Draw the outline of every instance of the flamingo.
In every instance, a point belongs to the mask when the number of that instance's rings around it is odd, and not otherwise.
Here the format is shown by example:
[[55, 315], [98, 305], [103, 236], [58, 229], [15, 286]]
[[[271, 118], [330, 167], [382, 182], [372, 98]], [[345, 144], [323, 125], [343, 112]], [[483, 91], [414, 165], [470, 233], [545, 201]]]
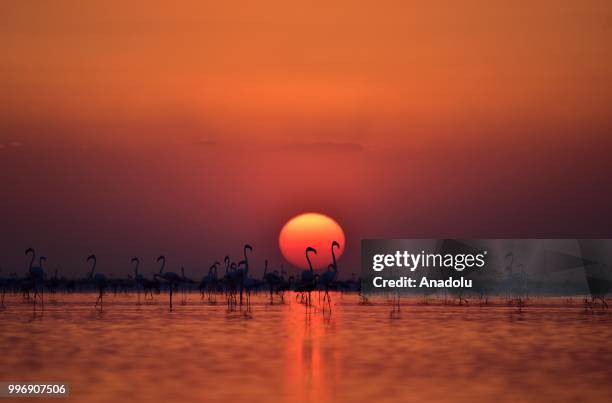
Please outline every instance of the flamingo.
[[34, 290], [34, 310], [36, 306], [36, 299], [39, 295], [38, 288], [39, 285], [41, 288], [40, 297], [42, 310], [44, 310], [44, 283], [46, 275], [42, 267], [42, 263], [47, 259], [43, 256], [39, 257], [39, 266], [35, 267], [33, 265], [35, 258], [35, 252], [33, 248], [28, 248], [25, 252], [26, 255], [30, 254], [32, 255], [31, 260], [29, 266], [29, 279], [31, 282], [32, 289]]
[[164, 280], [169, 286], [169, 292], [170, 290], [169, 298], [169, 302], [170, 310], [172, 310], [172, 302], [173, 290], [176, 284], [177, 284], [181, 281], [181, 277], [177, 273], [173, 272], [165, 272], [163, 271], [165, 267], [166, 261], [166, 257], [162, 255], [157, 258], [157, 262], [162, 262], [159, 273], [154, 273], [154, 278], [160, 278]]
[[[142, 281], [142, 285], [144, 293], [145, 301], [147, 298], [147, 294], [151, 295], [150, 296], [151, 301], [152, 300], [154, 299], [153, 295], [153, 291], [155, 291], [158, 295], [160, 291], [160, 284], [157, 278], [154, 277], [153, 280], [151, 280], [145, 277], [141, 276]], [[155, 276], [155, 273], [152, 274]]]
[[274, 290], [278, 288], [279, 281], [280, 279], [276, 272], [268, 272], [268, 261], [266, 258], [265, 263], [263, 280], [269, 285], [270, 304], [273, 304], [273, 294]]
[[97, 257], [93, 254], [88, 256], [86, 260], [89, 264], [90, 259], [92, 261], [92, 265], [91, 270], [89, 274], [89, 278], [95, 285], [99, 292], [99, 294], [95, 304], [96, 308], [100, 303], [100, 310], [102, 310], [103, 304], [103, 298], [105, 290], [107, 286], [107, 277], [102, 273], [94, 273], [96, 267], [97, 261]]
[[[510, 260], [508, 264], [506, 264], [505, 269], [507, 273], [507, 277], [508, 283], [510, 283], [513, 274], [514, 262], [514, 255], [512, 251], [511, 251], [506, 254], [505, 259], [505, 263], [510, 257]], [[511, 285], [509, 284], [506, 293], [506, 298], [510, 300], [511, 292]]]
[[[6, 287], [10, 279], [0, 276], [0, 306], [4, 306], [4, 301], [6, 289]], [[0, 272], [1, 274], [1, 270], [0, 268]]]
[[585, 273], [587, 284], [591, 298], [591, 307], [595, 304], [597, 300], [600, 300], [602, 304], [602, 308], [607, 309], [609, 304], [606, 301], [606, 297], [612, 287], [612, 271], [610, 265], [602, 264], [597, 266], [589, 266], [585, 267]]
[[302, 293], [306, 292], [308, 294], [306, 302], [306, 306], [307, 305], [311, 304], [311, 292], [315, 289], [316, 285], [316, 278], [312, 264], [309, 254], [311, 252], [316, 255], [317, 253], [316, 249], [310, 246], [305, 249], [305, 255], [309, 266], [309, 270], [304, 270], [301, 275], [302, 283], [300, 289]]
[[228, 307], [236, 304], [236, 294], [238, 287], [238, 279], [236, 267], [236, 262], [229, 263], [229, 256], [226, 256], [226, 272], [225, 277], [226, 289], [228, 300]]
[[230, 265], [230, 258], [227, 254], [224, 258], [225, 267], [225, 271], [224, 275], [222, 279], [222, 285], [225, 289], [226, 296], [228, 297], [228, 304], [229, 306], [229, 301], [230, 285], [231, 281], [230, 276], [231, 276], [229, 271]]
[[60, 284], [60, 278], [58, 274], [59, 269], [55, 269], [53, 277], [50, 278], [47, 282], [46, 286], [48, 290], [51, 294], [55, 294]]
[[338, 270], [336, 258], [334, 250], [335, 247], [341, 247], [337, 241], [333, 241], [331, 245], [332, 263], [328, 266], [328, 270], [321, 276], [321, 281], [325, 288], [324, 301], [327, 300], [329, 306], [331, 307], [331, 299], [329, 293], [329, 289], [335, 286], [338, 274]]
[[[507, 304], [511, 305], [515, 302], [513, 297], [516, 295], [516, 301], [520, 310], [524, 304], [526, 299], [525, 290], [525, 286], [528, 275], [524, 270], [524, 266], [522, 263], [514, 265], [514, 261], [515, 259], [512, 251], [506, 254], [505, 259], [510, 258], [510, 262], [506, 265], [508, 288], [507, 292], [509, 300]], [[517, 272], [514, 272], [514, 268], [521, 269]]]
[[213, 301], [212, 300], [212, 294], [216, 288], [217, 280], [217, 267], [221, 264], [216, 260], [213, 265], [210, 266], [209, 270], [207, 275], [203, 277], [198, 287], [201, 293], [201, 299], [204, 300], [204, 293], [207, 292], [209, 302]]
[[[253, 249], [251, 245], [245, 244], [243, 249], [244, 255], [244, 260], [239, 263], [242, 263], [236, 271], [237, 280], [240, 288], [240, 305], [244, 304], [243, 303], [243, 299], [244, 281], [246, 277], [247, 279], [249, 268], [247, 250], [252, 251]], [[240, 267], [243, 267], [242, 270]]]
[[185, 271], [183, 265], [181, 268], [181, 274], [182, 294], [181, 305], [185, 305], [187, 301], [186, 295], [186, 291], [187, 285], [192, 280], [185, 276]]
[[140, 305], [140, 289], [142, 286], [143, 281], [143, 277], [139, 272], [139, 267], [140, 261], [138, 257], [135, 257], [131, 259], [131, 263], [135, 263], [134, 272], [134, 283], [136, 288], [138, 300], [137, 304]]
[[294, 278], [293, 276], [289, 276], [288, 280], [284, 278], [285, 273], [282, 269], [282, 264], [281, 266], [281, 275], [279, 283], [276, 289], [277, 293], [280, 295], [282, 304], [284, 301], [284, 292], [289, 290], [291, 289]]
[[218, 269], [221, 265], [221, 263], [217, 261], [215, 261], [213, 269], [210, 275], [208, 288], [209, 292], [209, 299], [214, 298], [213, 302], [217, 303], [216, 302], [216, 293], [218, 289], [219, 285], [218, 274]]
[[[251, 307], [250, 306], [250, 302], [251, 292], [259, 288], [261, 284], [260, 280], [249, 276], [247, 271], [246, 274], [242, 279], [242, 282], [244, 289], [246, 292], [246, 296], [247, 306]], [[239, 263], [239, 267], [248, 264], [244, 260]]]
[[226, 264], [226, 268], [225, 273], [223, 280], [225, 285], [226, 296], [227, 296], [228, 307], [237, 304], [236, 295], [238, 291], [239, 283], [239, 273], [235, 262], [230, 262], [229, 256], [226, 256], [224, 260]]

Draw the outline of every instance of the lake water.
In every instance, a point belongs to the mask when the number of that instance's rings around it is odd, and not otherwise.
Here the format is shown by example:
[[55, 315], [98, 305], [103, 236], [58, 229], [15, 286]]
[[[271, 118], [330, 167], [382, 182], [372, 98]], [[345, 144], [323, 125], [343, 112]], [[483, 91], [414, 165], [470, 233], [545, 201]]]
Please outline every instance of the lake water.
[[504, 401], [605, 402], [612, 397], [612, 310], [584, 309], [578, 297], [569, 305], [565, 301], [531, 300], [522, 312], [508, 306], [455, 306], [436, 304], [420, 305], [418, 300], [404, 301], [399, 313], [392, 313], [389, 300], [374, 298], [371, 305], [361, 305], [357, 295], [334, 295], [331, 314], [316, 306], [308, 310], [288, 293], [283, 304], [270, 305], [265, 295], [254, 296], [251, 309], [228, 310], [221, 295], [216, 305], [201, 302], [199, 294], [187, 294], [187, 305], [181, 305], [178, 293], [173, 312], [169, 311], [165, 294], [156, 296], [156, 300], [136, 305], [136, 295], [109, 295], [101, 313], [93, 308], [96, 295], [84, 294], [56, 294], [47, 301], [44, 314], [33, 315], [31, 306], [19, 296], [8, 295], [0, 314], [0, 381], [69, 381], [71, 397], [49, 401], [107, 402], [132, 401], [160, 402], [341, 401], [415, 401], [447, 402]]

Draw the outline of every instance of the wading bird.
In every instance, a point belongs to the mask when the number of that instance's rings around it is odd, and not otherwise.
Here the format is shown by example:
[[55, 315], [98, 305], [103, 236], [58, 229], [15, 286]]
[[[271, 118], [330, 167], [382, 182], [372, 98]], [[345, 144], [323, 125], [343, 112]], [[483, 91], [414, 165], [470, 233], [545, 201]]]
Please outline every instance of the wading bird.
[[88, 256], [86, 260], [89, 264], [90, 259], [92, 261], [92, 265], [91, 270], [89, 274], [89, 278], [93, 283], [99, 292], [98, 297], [96, 301], [95, 306], [96, 307], [100, 304], [100, 310], [102, 310], [103, 304], [103, 298], [107, 285], [107, 278], [104, 274], [100, 273], [96, 273], [94, 274], [97, 262], [97, 257], [93, 254]]
[[610, 266], [603, 264], [591, 265], [585, 267], [585, 273], [587, 284], [591, 298], [591, 305], [594, 305], [597, 300], [601, 301], [602, 307], [606, 309], [608, 308], [608, 304], [605, 299], [612, 288], [612, 270]]
[[236, 271], [236, 262], [229, 263], [229, 256], [226, 256], [226, 273], [224, 277], [224, 280], [228, 303], [228, 307], [231, 307], [232, 305], [236, 305], [236, 295], [238, 288], [238, 277]]
[[244, 261], [240, 261], [244, 264], [238, 266], [236, 273], [237, 283], [239, 287], [240, 297], [239, 302], [241, 306], [243, 303], [243, 298], [244, 282], [248, 275], [249, 269], [249, 264], [248, 260], [247, 251], [248, 250], [252, 252], [253, 249], [251, 245], [245, 244], [243, 249], [244, 255]]
[[[9, 281], [9, 279], [4, 277], [0, 276], [0, 306], [2, 306], [4, 305], [4, 301], [6, 289]], [[0, 272], [1, 274], [1, 270], [0, 268]]]
[[131, 263], [135, 263], [134, 272], [134, 287], [136, 288], [137, 296], [137, 303], [139, 306], [141, 302], [140, 299], [140, 290], [143, 284], [143, 277], [139, 272], [139, 265], [140, 261], [138, 257], [135, 257], [131, 259]]
[[187, 286], [193, 282], [191, 279], [185, 276], [185, 270], [183, 266], [181, 268], [181, 294], [182, 292], [181, 301], [181, 305], [186, 305], [187, 301], [186, 292]]
[[202, 301], [206, 292], [209, 303], [210, 302], [217, 302], [213, 300], [214, 291], [216, 291], [218, 279], [217, 276], [217, 269], [220, 264], [217, 260], [210, 267], [207, 275], [203, 277], [198, 287], [201, 293], [201, 297]]
[[[251, 296], [251, 292], [257, 290], [261, 284], [260, 280], [249, 276], [247, 271], [245, 275], [242, 279], [242, 283], [246, 294], [246, 303], [250, 308]], [[239, 267], [242, 265], [246, 265], [246, 261], [242, 261], [239, 263]]]
[[55, 294], [60, 285], [60, 279], [58, 275], [58, 269], [55, 269], [54, 274], [46, 283], [46, 287], [51, 294]]
[[181, 281], [181, 277], [177, 273], [173, 272], [165, 272], [163, 271], [165, 267], [166, 261], [166, 257], [162, 255], [157, 258], [157, 262], [162, 262], [159, 272], [154, 274], [154, 278], [160, 278], [168, 284], [169, 288], [169, 306], [171, 311], [173, 306], [172, 302], [173, 292], [176, 285]]
[[314, 273], [314, 270], [310, 258], [309, 253], [317, 254], [317, 250], [310, 246], [305, 249], [305, 256], [310, 269], [302, 271], [301, 278], [301, 285], [295, 289], [303, 294], [306, 293], [307, 295], [306, 301], [306, 305], [311, 305], [311, 293], [316, 287], [316, 281], [317, 277]]
[[281, 275], [279, 283], [276, 290], [279, 295], [280, 295], [282, 304], [284, 301], [284, 295], [285, 291], [291, 290], [292, 285], [294, 280], [294, 276], [289, 276], [289, 278], [285, 280], [285, 273], [282, 269], [282, 264], [281, 266]]
[[[30, 254], [32, 255], [31, 260], [29, 266], [29, 280], [31, 288], [34, 292], [33, 306], [35, 310], [36, 306], [36, 302], [37, 298], [40, 298], [41, 304], [41, 309], [44, 310], [44, 288], [45, 274], [42, 265], [47, 258], [43, 256], [39, 257], [39, 266], [35, 267], [33, 265], [35, 258], [35, 252], [32, 248], [28, 248], [25, 252], [26, 255]], [[40, 288], [40, 294], [39, 291], [39, 286]]]
[[280, 282], [280, 278], [278, 275], [277, 271], [272, 272], [268, 272], [268, 261], [266, 258], [264, 265], [264, 270], [263, 281], [267, 284], [269, 288], [270, 304], [273, 304], [273, 294], [278, 288]]
[[338, 275], [338, 270], [336, 258], [334, 250], [337, 247], [341, 247], [337, 241], [333, 241], [331, 245], [332, 264], [329, 265], [327, 271], [321, 275], [320, 279], [323, 286], [325, 290], [324, 298], [324, 302], [327, 301], [330, 308], [331, 308], [331, 298], [329, 294], [329, 290], [337, 287], [336, 283]]

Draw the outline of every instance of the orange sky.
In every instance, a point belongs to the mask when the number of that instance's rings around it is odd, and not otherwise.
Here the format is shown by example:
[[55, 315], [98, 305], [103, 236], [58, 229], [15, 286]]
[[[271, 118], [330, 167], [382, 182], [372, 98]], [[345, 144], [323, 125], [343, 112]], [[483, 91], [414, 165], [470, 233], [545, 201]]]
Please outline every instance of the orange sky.
[[127, 259], [140, 248], [141, 253], [179, 255], [193, 265], [221, 257], [230, 246], [239, 251], [243, 242], [259, 239], [260, 253], [281, 260], [275, 242], [283, 221], [302, 211], [321, 211], [337, 219], [347, 232], [347, 261], [356, 264], [360, 237], [410, 236], [611, 235], [604, 217], [612, 200], [605, 172], [612, 168], [608, 151], [612, 143], [612, 3], [608, 1], [346, 1], [240, 1], [204, 2], [23, 0], [0, 4], [0, 169], [11, 174], [0, 203], [4, 216], [0, 264], [21, 265], [21, 249], [37, 245], [64, 257], [57, 263], [76, 269], [82, 259], [69, 257], [99, 250]]
[[[291, 128], [314, 120], [337, 126], [368, 124], [368, 129], [405, 143], [421, 129], [434, 130], [478, 119], [499, 125], [517, 119], [535, 119], [545, 125], [576, 124], [609, 119], [612, 102], [612, 6], [609, 1], [534, 1], [526, 4], [513, 1], [341, 1], [301, 2], [269, 1], [187, 2], [61, 1], [36, 1], [4, 2], [0, 13], [2, 110], [10, 116], [67, 121], [187, 119], [239, 136], [253, 136], [266, 143], [292, 134]], [[410, 134], [384, 134], [386, 128], [410, 130]], [[348, 129], [340, 137], [353, 141], [356, 135]], [[147, 133], [136, 133], [132, 136], [147, 138]]]

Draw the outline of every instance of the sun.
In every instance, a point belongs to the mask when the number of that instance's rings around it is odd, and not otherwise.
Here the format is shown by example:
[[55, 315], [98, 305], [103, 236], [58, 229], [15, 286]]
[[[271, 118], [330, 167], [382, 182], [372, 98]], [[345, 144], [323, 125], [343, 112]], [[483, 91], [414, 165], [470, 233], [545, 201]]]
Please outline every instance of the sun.
[[342, 254], [345, 247], [345, 237], [344, 232], [340, 225], [333, 219], [323, 214], [317, 213], [304, 213], [291, 218], [283, 227], [280, 232], [279, 239], [279, 247], [285, 259], [293, 265], [302, 268], [308, 268], [308, 263], [305, 256], [305, 250], [309, 245], [317, 250], [317, 255], [311, 254], [311, 261], [315, 269], [325, 268], [332, 262], [331, 245], [333, 241], [337, 241], [341, 247], [335, 249], [335, 255], [337, 260]]

